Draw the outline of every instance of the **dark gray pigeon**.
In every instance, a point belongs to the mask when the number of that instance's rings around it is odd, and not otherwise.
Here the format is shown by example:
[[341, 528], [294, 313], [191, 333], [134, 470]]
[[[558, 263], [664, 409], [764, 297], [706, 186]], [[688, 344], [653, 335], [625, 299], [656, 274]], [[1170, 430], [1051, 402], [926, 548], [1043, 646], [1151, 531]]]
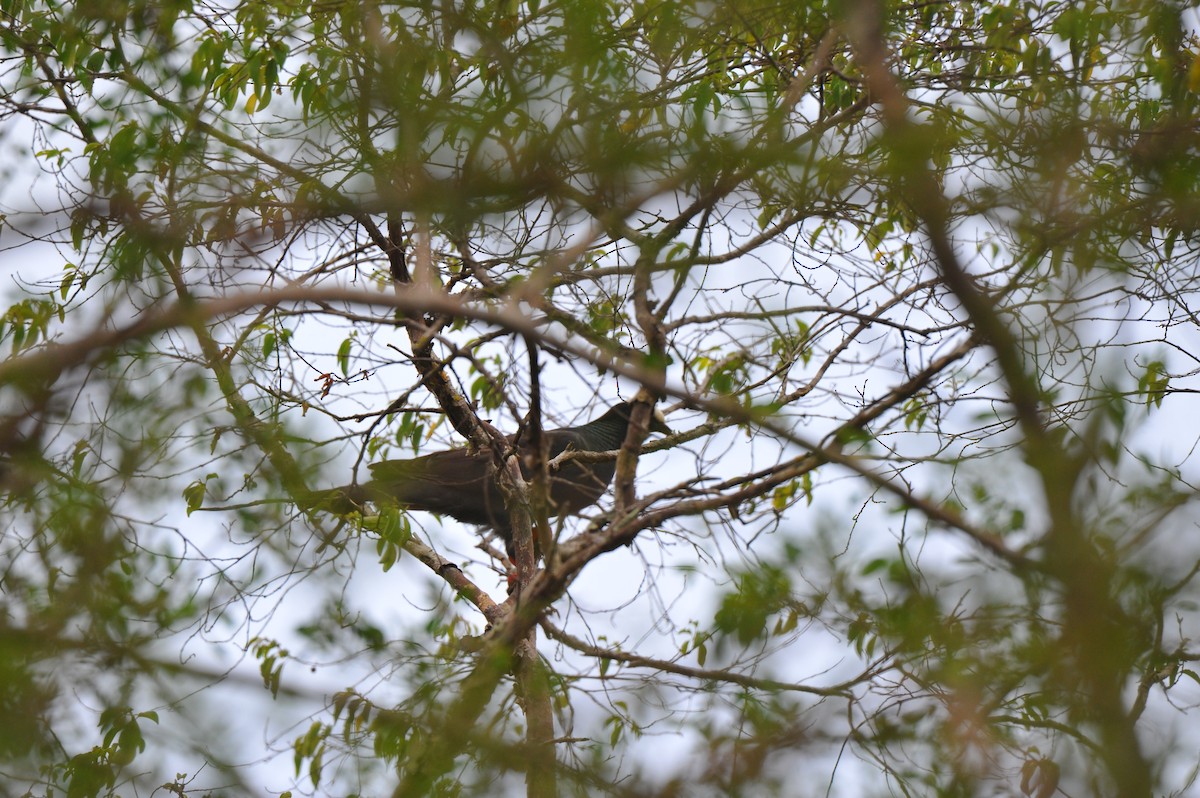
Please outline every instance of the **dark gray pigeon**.
[[[343, 515], [367, 504], [395, 504], [404, 509], [426, 511], [455, 518], [463, 523], [491, 527], [508, 542], [511, 538], [510, 522], [493, 469], [492, 452], [459, 448], [403, 460], [387, 460], [370, 464], [371, 479], [365, 483], [318, 491], [301, 504], [307, 507]], [[549, 516], [574, 514], [596, 503], [606, 490], [615, 473], [615, 460], [586, 463], [571, 459], [550, 470]], [[568, 450], [592, 452], [619, 450], [626, 436], [633, 404], [621, 402], [587, 425], [544, 431], [550, 460]], [[529, 441], [523, 440], [518, 447], [523, 474], [529, 480], [532, 457]], [[660, 410], [655, 409], [648, 430], [669, 435], [671, 431]], [[508, 436], [510, 444], [516, 436]]]

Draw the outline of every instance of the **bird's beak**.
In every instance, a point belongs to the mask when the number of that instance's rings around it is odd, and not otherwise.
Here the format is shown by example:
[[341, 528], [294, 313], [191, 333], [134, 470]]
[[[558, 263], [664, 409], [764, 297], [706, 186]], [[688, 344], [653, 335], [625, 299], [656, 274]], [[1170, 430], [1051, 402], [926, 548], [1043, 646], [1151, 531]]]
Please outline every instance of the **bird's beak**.
[[648, 428], [650, 432], [657, 432], [666, 435], [672, 434], [672, 430], [668, 426], [664, 415], [660, 409], [655, 406]]

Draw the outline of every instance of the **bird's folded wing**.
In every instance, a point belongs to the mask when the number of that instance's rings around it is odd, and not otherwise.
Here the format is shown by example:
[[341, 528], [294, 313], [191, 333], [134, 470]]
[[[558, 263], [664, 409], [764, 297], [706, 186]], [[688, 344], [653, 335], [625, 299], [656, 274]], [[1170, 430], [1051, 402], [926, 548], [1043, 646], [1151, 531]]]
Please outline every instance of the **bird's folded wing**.
[[490, 455], [463, 449], [455, 449], [406, 460], [387, 460], [370, 465], [372, 479], [363, 486], [369, 500], [392, 502], [408, 508], [452, 516], [468, 523], [494, 525], [506, 522], [503, 501], [493, 480]]

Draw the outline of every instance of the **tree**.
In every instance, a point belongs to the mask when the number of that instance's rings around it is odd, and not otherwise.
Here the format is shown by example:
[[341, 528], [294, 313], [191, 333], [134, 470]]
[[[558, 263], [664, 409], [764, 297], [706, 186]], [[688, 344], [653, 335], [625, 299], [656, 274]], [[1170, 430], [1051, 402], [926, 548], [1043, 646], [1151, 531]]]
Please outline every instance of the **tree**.
[[[1192, 5], [1172, 2], [689, 3], [624, 0], [573, 3], [67, 4], [13, 0], [2, 8], [7, 300], [0, 382], [0, 489], [5, 505], [0, 577], [0, 767], [12, 795], [208, 794], [849, 795], [1161, 795], [1187, 792], [1197, 773], [1186, 719], [1196, 700], [1195, 428], [1187, 411], [1196, 370], [1200, 50]], [[457, 445], [492, 451], [514, 529], [512, 562], [487, 532], [391, 507], [342, 517], [296, 507], [307, 491], [355, 479], [370, 462]], [[612, 495], [581, 518], [546, 518], [546, 460], [522, 473], [500, 433], [531, 435], [594, 417], [618, 397], [639, 399], [630, 434], [617, 458]], [[672, 436], [645, 439], [652, 403], [669, 411]]]

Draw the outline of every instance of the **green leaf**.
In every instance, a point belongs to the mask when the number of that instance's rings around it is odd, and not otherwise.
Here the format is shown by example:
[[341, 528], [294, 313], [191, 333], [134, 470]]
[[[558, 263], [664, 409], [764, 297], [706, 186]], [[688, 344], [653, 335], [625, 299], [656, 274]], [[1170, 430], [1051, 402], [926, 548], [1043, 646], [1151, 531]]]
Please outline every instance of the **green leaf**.
[[186, 502], [188, 515], [202, 507], [206, 494], [208, 481], [218, 477], [218, 473], [210, 473], [202, 480], [197, 480], [188, 485], [182, 492]]
[[349, 373], [349, 360], [351, 349], [351, 338], [347, 337], [340, 345], [337, 354], [337, 358], [339, 366], [344, 376], [348, 377]]
[[59, 291], [61, 299], [66, 300], [71, 288], [75, 282], [76, 273], [69, 263], [68, 267], [60, 284]]
[[1165, 364], [1159, 360], [1155, 360], [1148, 363], [1138, 382], [1138, 392], [1145, 397], [1145, 402], [1148, 408], [1151, 404], [1156, 408], [1160, 408], [1171, 379], [1167, 372]]
[[734, 636], [745, 646], [766, 633], [768, 618], [789, 602], [791, 595], [791, 583], [787, 573], [776, 567], [765, 565], [760, 569], [742, 574], [738, 579], [737, 589], [724, 597], [714, 619], [716, 628], [725, 634]]
[[183, 494], [186, 504], [186, 512], [188, 516], [202, 507], [206, 492], [206, 482], [197, 480], [189, 485], [183, 490]]
[[781, 512], [786, 509], [797, 492], [799, 485], [797, 481], [794, 480], [776, 488], [772, 494], [772, 507], [777, 512]]
[[862, 569], [861, 574], [865, 576], [884, 570], [892, 563], [891, 559], [887, 558], [875, 558], [868, 562]]
[[85, 459], [91, 448], [89, 442], [82, 440], [78, 440], [74, 446], [72, 461], [72, 473], [74, 477], [79, 478], [81, 474], [83, 464]]

